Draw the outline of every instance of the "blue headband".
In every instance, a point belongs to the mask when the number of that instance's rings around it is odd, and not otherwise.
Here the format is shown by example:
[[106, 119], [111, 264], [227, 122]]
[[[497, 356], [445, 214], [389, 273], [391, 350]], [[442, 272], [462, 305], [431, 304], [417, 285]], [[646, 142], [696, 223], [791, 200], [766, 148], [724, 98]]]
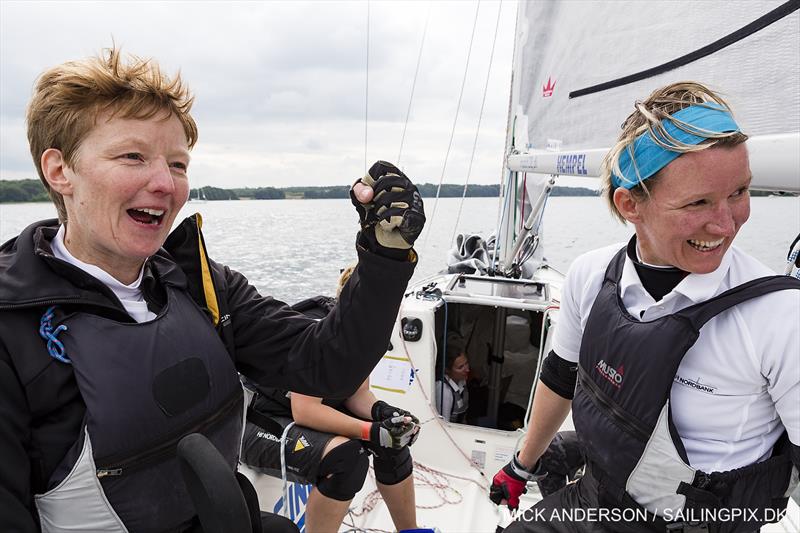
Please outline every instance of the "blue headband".
[[[725, 107], [714, 102], [706, 102], [701, 105], [692, 105], [676, 112], [671, 116], [683, 123], [679, 126], [669, 119], [662, 120], [662, 126], [672, 139], [685, 144], [696, 145], [708, 138], [708, 133], [740, 132], [739, 127]], [[666, 149], [657, 144], [648, 130], [638, 136], [633, 143], [633, 150], [629, 144], [619, 155], [619, 167], [622, 177], [612, 172], [612, 183], [614, 187], [632, 188], [652, 176], [683, 153]], [[675, 144], [672, 140], [662, 138], [658, 133], [654, 132], [667, 145]], [[695, 133], [691, 133], [682, 128], [687, 128]], [[631, 150], [635, 158], [631, 159]]]

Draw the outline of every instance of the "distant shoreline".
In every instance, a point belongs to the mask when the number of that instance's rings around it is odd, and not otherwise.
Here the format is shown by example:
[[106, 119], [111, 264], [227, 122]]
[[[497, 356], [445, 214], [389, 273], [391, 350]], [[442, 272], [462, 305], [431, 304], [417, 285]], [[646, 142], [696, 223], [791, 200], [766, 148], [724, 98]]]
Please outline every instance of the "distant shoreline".
[[[208, 201], [250, 199], [258, 200], [279, 199], [348, 199], [350, 186], [317, 186], [277, 188], [273, 187], [243, 188], [234, 188], [226, 189], [207, 186], [190, 190], [190, 199], [198, 199], [202, 190], [202, 199]], [[0, 203], [47, 202], [49, 198], [41, 182], [36, 178], [26, 180], [0, 180]], [[466, 197], [498, 197], [500, 189], [498, 184], [486, 185], [475, 184], [467, 187]], [[599, 191], [587, 188], [555, 186], [551, 194], [553, 196], [599, 196]], [[440, 198], [462, 197], [464, 190], [463, 184], [442, 184], [439, 193]], [[434, 198], [439, 185], [426, 183], [417, 185], [423, 198]]]
[[[273, 187], [245, 188], [236, 188], [226, 189], [208, 186], [190, 190], [190, 200], [199, 198], [199, 191], [202, 190], [202, 198], [207, 201], [232, 200], [310, 199], [348, 199], [350, 186], [317, 186], [277, 188]], [[50, 202], [49, 197], [38, 179], [26, 180], [0, 180], [0, 204], [34, 202]], [[555, 186], [550, 195], [554, 197], [599, 197], [600, 191], [583, 187]], [[476, 184], [468, 186], [466, 197], [479, 197], [494, 198], [499, 197], [499, 184], [485, 185]], [[439, 198], [460, 198], [464, 193], [464, 184], [442, 184], [439, 193]], [[434, 198], [439, 187], [435, 184], [425, 183], [417, 185], [423, 198]], [[751, 191], [752, 197], [779, 196], [799, 196], [795, 193], [781, 194], [765, 191]]]

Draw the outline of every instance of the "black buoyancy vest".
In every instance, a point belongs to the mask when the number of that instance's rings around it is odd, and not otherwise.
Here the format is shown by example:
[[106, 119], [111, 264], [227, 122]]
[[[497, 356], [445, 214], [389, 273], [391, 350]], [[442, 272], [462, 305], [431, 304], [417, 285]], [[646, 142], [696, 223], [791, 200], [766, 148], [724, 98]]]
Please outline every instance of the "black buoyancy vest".
[[452, 408], [450, 416], [450, 421], [452, 422], [463, 423], [465, 419], [468, 408], [467, 390], [466, 385], [462, 388], [452, 380], [449, 376], [445, 376], [445, 382], [451, 391], [452, 397]]
[[[707, 474], [691, 467], [681, 440], [671, 420], [670, 392], [679, 364], [698, 338], [700, 329], [707, 321], [738, 303], [778, 290], [800, 289], [800, 282], [787, 276], [773, 276], [756, 279], [729, 290], [709, 300], [649, 322], [641, 322], [626, 311], [618, 287], [625, 259], [624, 248], [610, 262], [601, 288], [590, 312], [582, 338], [578, 369], [579, 379], [572, 407], [573, 420], [592, 472], [600, 481], [604, 494], [613, 504], [642, 509], [637, 502], [661, 502], [660, 509], [670, 508], [673, 517], [676, 509], [743, 509], [785, 508], [792, 467], [788, 454], [775, 454], [766, 461], [727, 472]], [[709, 532], [753, 531], [760, 524], [729, 521], [709, 524]]]
[[196, 512], [184, 485], [176, 455], [176, 443], [188, 433], [201, 432], [213, 443], [234, 470], [237, 464], [241, 436], [243, 393], [233, 362], [208, 317], [182, 289], [166, 284], [167, 303], [155, 320], [142, 323], [122, 323], [87, 313], [67, 314], [60, 322], [68, 328], [58, 335], [73, 366], [78, 386], [86, 406], [83, 432], [70, 455], [69, 474], [52, 489], [35, 498], [43, 531], [89, 530], [150, 532], [174, 530], [191, 521]]

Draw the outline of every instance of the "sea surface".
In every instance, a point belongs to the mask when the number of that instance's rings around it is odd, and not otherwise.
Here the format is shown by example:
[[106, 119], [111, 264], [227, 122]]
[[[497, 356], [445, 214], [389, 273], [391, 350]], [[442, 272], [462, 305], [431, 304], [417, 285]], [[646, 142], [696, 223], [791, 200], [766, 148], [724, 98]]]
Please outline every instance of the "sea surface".
[[[251, 200], [187, 203], [178, 219], [195, 212], [201, 213], [208, 252], [213, 259], [243, 273], [260, 292], [291, 303], [313, 295], [333, 294], [340, 269], [356, 261], [354, 245], [357, 226], [357, 216], [349, 200]], [[553, 267], [565, 273], [572, 260], [582, 252], [612, 243], [626, 241], [632, 233], [631, 226], [624, 226], [612, 219], [602, 200], [596, 197], [556, 197], [549, 199], [544, 219], [543, 243], [545, 256]], [[498, 216], [498, 201], [493, 198], [466, 198], [462, 207], [460, 198], [439, 199], [434, 213], [434, 199], [425, 199], [429, 223], [418, 242], [420, 260], [413, 280], [419, 280], [443, 269], [458, 220], [458, 232], [489, 234], [496, 229]], [[752, 199], [751, 217], [738, 236], [735, 244], [777, 271], [782, 273], [789, 245], [800, 231], [800, 197], [759, 197]], [[22, 204], [0, 204], [0, 243], [13, 237], [26, 226], [34, 221], [55, 216], [55, 210], [50, 203], [26, 203]]]

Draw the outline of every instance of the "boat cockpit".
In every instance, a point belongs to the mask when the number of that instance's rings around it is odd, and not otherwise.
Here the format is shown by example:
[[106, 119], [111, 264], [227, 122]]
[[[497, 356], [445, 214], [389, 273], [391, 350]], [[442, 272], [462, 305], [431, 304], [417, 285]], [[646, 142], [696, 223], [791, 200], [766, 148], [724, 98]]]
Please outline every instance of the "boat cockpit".
[[536, 281], [461, 274], [451, 277], [443, 284], [438, 284], [436, 303], [433, 314], [435, 356], [430, 358], [432, 367], [429, 374], [434, 382], [430, 388], [432, 392], [431, 405], [442, 415], [444, 387], [435, 385], [446, 380], [448, 343], [459, 343], [459, 351], [466, 355], [470, 370], [465, 384], [467, 401], [466, 410], [458, 419], [450, 418], [450, 422], [495, 430], [512, 431], [525, 427], [528, 418], [527, 414], [544, 355], [549, 349], [548, 334], [552, 307], [548, 284]]

